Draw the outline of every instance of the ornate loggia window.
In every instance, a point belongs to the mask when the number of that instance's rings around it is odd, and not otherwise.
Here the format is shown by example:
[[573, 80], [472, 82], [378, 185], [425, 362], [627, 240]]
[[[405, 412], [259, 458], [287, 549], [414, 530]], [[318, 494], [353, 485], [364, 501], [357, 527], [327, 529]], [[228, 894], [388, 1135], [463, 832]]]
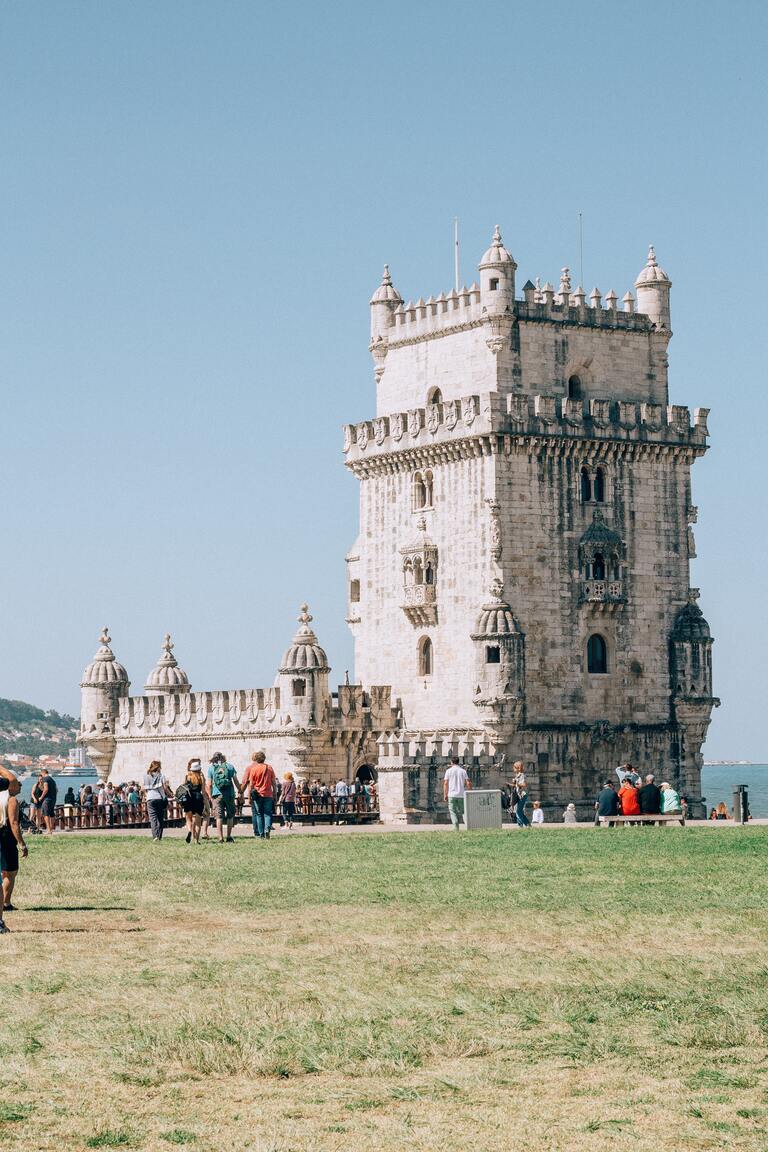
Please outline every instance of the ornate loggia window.
[[596, 606], [609, 607], [623, 604], [627, 597], [625, 564], [626, 548], [620, 536], [607, 526], [602, 511], [594, 510], [593, 521], [579, 542], [578, 551], [580, 587], [579, 602]]
[[416, 627], [437, 623], [437, 584], [438, 550], [426, 534], [426, 521], [422, 517], [418, 523], [419, 535], [413, 542], [400, 550], [402, 561], [403, 595], [401, 605], [410, 622]]

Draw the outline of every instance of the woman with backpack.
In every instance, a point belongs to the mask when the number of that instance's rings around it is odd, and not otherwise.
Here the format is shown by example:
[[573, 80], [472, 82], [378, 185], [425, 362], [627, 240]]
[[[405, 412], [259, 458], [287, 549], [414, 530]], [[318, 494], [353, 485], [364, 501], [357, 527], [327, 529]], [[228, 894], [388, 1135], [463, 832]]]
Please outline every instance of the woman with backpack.
[[160, 761], [152, 760], [143, 781], [151, 830], [152, 840], [158, 842], [162, 840], [165, 822], [167, 799], [172, 798], [173, 794], [167, 779], [162, 772]]
[[176, 792], [176, 799], [180, 802], [185, 815], [187, 830], [186, 841], [187, 845], [192, 841], [199, 845], [205, 806], [206, 780], [201, 768], [201, 762], [199, 758], [193, 758], [188, 763], [185, 779], [183, 783]]

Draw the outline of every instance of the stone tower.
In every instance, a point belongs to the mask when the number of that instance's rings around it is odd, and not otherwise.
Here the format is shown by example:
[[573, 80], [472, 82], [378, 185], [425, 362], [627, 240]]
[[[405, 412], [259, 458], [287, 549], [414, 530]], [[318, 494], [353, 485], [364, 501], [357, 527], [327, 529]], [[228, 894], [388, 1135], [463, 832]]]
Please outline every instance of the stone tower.
[[360, 482], [360, 536], [348, 556], [349, 622], [355, 640], [356, 676], [363, 683], [393, 684], [401, 719], [397, 730], [380, 735], [381, 792], [394, 816], [415, 820], [433, 808], [446, 755], [458, 750], [484, 783], [505, 778], [505, 761], [524, 759], [534, 795], [557, 807], [571, 800], [590, 805], [598, 779], [626, 760], [676, 781], [694, 803], [700, 795], [701, 749], [713, 705], [709, 630], [690, 594], [689, 563], [693, 550], [690, 467], [707, 448], [707, 410], [669, 405], [667, 350], [670, 338], [670, 282], [651, 247], [646, 265], [619, 310], [616, 292], [573, 290], [568, 268], [562, 269], [558, 289], [528, 280], [516, 298], [514, 261], [497, 230], [479, 264], [480, 284], [404, 304], [387, 269], [371, 304], [371, 346], [376, 378], [376, 417], [345, 428], [345, 460]]

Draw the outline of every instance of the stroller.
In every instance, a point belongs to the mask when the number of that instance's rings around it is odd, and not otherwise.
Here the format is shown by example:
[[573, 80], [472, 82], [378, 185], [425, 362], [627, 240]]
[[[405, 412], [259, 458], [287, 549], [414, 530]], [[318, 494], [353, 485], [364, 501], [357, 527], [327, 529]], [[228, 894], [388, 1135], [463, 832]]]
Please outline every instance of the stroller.
[[22, 832], [32, 835], [42, 834], [42, 830], [36, 826], [27, 813], [28, 805], [26, 801], [20, 801], [20, 823]]

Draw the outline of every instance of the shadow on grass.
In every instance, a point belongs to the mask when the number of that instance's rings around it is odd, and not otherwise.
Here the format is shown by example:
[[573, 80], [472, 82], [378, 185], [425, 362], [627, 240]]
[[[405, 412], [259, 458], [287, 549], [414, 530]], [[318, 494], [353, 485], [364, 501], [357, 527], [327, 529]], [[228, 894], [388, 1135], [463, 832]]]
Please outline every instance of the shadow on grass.
[[22, 910], [29, 912], [77, 912], [100, 911], [134, 911], [136, 906], [106, 905], [28, 905]]

